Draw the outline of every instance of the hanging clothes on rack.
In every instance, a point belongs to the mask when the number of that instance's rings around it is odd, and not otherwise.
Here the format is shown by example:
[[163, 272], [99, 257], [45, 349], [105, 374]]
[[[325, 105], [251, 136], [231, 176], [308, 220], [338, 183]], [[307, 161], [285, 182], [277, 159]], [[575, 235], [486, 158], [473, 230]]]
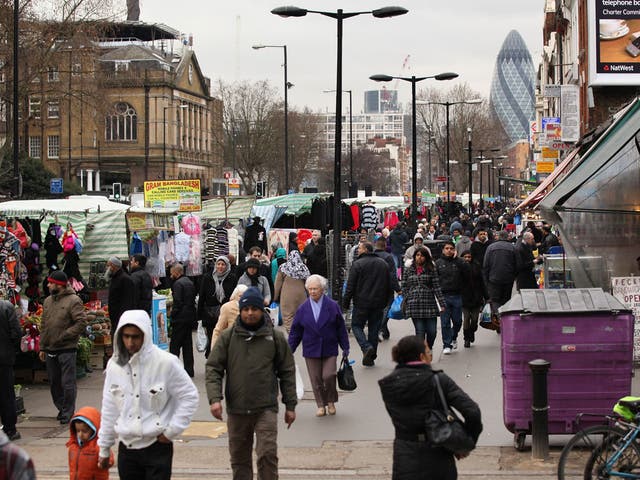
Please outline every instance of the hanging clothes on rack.
[[370, 201], [361, 207], [361, 226], [368, 230], [375, 229], [378, 225], [378, 210]]

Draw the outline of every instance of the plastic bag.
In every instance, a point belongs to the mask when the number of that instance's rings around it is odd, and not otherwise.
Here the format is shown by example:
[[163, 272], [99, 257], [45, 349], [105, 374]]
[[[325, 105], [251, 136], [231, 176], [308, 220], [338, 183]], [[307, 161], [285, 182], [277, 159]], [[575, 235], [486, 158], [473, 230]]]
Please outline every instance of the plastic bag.
[[298, 365], [296, 363], [295, 368], [296, 390], [297, 399], [300, 400], [303, 398], [304, 392], [304, 386], [302, 378], [299, 369]]
[[481, 327], [491, 330], [500, 330], [500, 320], [498, 316], [492, 314], [491, 306], [488, 301], [483, 308], [479, 316], [478, 322]]
[[268, 312], [274, 326], [275, 325], [282, 325], [282, 318], [279, 303], [275, 302], [272, 302], [268, 309]]
[[196, 336], [196, 348], [198, 352], [204, 352], [206, 348], [208, 338], [207, 337], [206, 331], [202, 324], [202, 321], [198, 321]]
[[402, 310], [403, 295], [397, 295], [394, 299], [389, 310], [388, 314], [388, 318], [393, 319], [400, 320], [405, 318], [404, 314]]

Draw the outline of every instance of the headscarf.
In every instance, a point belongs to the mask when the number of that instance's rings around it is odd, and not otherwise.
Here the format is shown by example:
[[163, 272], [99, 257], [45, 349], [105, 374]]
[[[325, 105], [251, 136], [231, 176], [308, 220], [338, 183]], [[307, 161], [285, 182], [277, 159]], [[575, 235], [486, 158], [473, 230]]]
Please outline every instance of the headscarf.
[[278, 270], [281, 265], [286, 262], [287, 253], [284, 248], [281, 247], [276, 249], [275, 253], [275, 257], [271, 263], [272, 281], [275, 282], [275, 278]]
[[310, 274], [309, 270], [302, 260], [300, 254], [297, 250], [293, 250], [289, 252], [287, 262], [280, 266], [280, 271], [284, 274], [295, 279], [304, 280], [308, 278]]
[[[214, 264], [213, 277], [215, 285], [215, 293], [216, 297], [221, 304], [226, 297], [225, 292], [223, 287], [223, 283], [226, 278], [231, 272], [231, 267], [229, 259], [226, 256], [222, 255], [217, 257]], [[216, 268], [218, 261], [222, 261], [226, 264], [225, 272], [219, 273]]]

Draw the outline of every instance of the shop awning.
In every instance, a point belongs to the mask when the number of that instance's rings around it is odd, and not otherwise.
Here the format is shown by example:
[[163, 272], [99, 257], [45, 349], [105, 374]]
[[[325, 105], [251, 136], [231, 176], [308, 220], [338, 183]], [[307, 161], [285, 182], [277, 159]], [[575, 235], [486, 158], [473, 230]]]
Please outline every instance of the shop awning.
[[537, 187], [521, 204], [517, 206], [517, 209], [523, 209], [529, 205], [534, 208], [545, 196], [548, 190], [552, 187], [555, 180], [566, 171], [568, 171], [569, 167], [577, 160], [579, 160], [579, 149], [576, 148], [555, 168], [553, 172], [540, 183]]
[[111, 211], [120, 211], [129, 209], [129, 205], [109, 201], [107, 198], [99, 196], [79, 195], [75, 195], [65, 199], [16, 200], [0, 203], [0, 214], [8, 216], [32, 216], [44, 214], [50, 212], [58, 214], [83, 213], [95, 213]]
[[298, 193], [293, 194], [264, 198], [256, 200], [256, 206], [268, 206], [272, 205], [276, 206], [287, 207], [286, 214], [300, 215], [300, 214], [311, 211], [312, 204], [315, 199], [321, 197], [327, 196], [330, 194], [306, 193]]
[[250, 218], [251, 210], [255, 202], [255, 197], [251, 196], [238, 196], [236, 197], [221, 197], [209, 199], [202, 202], [202, 210], [198, 214], [202, 219], [211, 220], [236, 219], [234, 220]]
[[344, 204], [350, 205], [354, 203], [365, 203], [369, 202], [379, 209], [398, 208], [404, 208], [408, 206], [403, 196], [359, 196], [361, 197], [348, 198], [343, 200]]

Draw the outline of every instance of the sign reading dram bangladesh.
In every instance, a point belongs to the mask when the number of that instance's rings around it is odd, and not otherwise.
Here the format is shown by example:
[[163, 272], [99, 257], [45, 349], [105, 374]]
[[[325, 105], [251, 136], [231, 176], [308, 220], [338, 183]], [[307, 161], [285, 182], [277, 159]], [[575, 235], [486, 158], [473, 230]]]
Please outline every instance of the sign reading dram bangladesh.
[[201, 210], [201, 188], [199, 179], [186, 179], [180, 180], [150, 181], [144, 183], [144, 203], [145, 207], [154, 208], [170, 208], [185, 212]]

